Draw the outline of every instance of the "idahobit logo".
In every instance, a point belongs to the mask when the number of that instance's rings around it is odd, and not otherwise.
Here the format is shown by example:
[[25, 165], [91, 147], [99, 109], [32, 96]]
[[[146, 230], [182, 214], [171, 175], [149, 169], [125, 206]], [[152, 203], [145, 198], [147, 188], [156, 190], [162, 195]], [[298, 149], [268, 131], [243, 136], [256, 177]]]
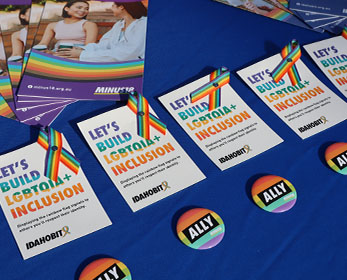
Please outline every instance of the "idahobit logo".
[[224, 163], [237, 157], [241, 156], [241, 155], [250, 153], [252, 150], [250, 146], [251, 145], [244, 145], [243, 147], [236, 150], [218, 159], [221, 162], [219, 163]]
[[26, 246], [27, 250], [31, 249], [35, 247], [49, 242], [58, 238], [63, 238], [69, 234], [71, 234], [71, 233], [68, 226], [64, 226], [63, 228], [54, 232], [38, 238], [29, 242], [26, 243]]
[[328, 121], [326, 117], [324, 116], [322, 116], [318, 119], [314, 120], [311, 122], [303, 126], [298, 128], [298, 130], [302, 133], [317, 126], [326, 124]]
[[166, 190], [171, 189], [168, 182], [167, 181], [163, 181], [160, 185], [157, 186], [147, 190], [139, 194], [132, 197], [133, 202], [136, 203], [140, 201], [150, 197], [158, 193], [168, 191]]

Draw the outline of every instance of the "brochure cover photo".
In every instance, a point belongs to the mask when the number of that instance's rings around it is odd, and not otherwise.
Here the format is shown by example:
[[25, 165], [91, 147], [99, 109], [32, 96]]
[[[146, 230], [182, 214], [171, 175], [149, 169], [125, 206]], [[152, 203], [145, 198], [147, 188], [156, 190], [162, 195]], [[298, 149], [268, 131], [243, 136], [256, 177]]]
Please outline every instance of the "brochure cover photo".
[[122, 0], [118, 2], [110, 1], [86, 1], [82, 0], [62, 1], [46, 1], [42, 16], [21, 83], [18, 93], [18, 101], [22, 97], [53, 98], [85, 100], [126, 100], [128, 91], [142, 91], [147, 21], [147, 1]]

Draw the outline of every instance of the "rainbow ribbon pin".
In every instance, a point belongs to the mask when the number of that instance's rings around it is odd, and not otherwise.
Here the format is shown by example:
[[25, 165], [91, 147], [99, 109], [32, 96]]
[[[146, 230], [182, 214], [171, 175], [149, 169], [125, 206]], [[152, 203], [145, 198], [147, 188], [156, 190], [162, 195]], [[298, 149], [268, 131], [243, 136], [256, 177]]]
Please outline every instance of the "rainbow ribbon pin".
[[223, 67], [221, 67], [210, 74], [210, 82], [202, 86], [194, 91], [190, 94], [191, 102], [193, 103], [203, 98], [208, 95], [209, 95], [209, 111], [213, 110], [221, 106], [221, 87], [229, 83], [230, 79], [230, 72], [227, 68]]
[[283, 59], [277, 67], [272, 71], [271, 75], [273, 79], [276, 83], [280, 81], [287, 72], [290, 79], [293, 86], [299, 83], [301, 80], [295, 64], [299, 59], [301, 56], [301, 51], [299, 43], [294, 39], [287, 45], [282, 49], [281, 54], [281, 55]]
[[135, 92], [130, 93], [127, 105], [137, 116], [137, 131], [138, 135], [146, 139], [150, 140], [150, 125], [164, 135], [166, 134], [167, 126], [163, 123], [159, 119], [149, 112], [149, 108], [148, 101], [144, 98], [142, 94]]
[[47, 151], [45, 161], [45, 166], [44, 175], [50, 179], [56, 182], [58, 179], [60, 161], [62, 163], [73, 172], [77, 175], [80, 165], [80, 161], [73, 155], [63, 148], [62, 134], [55, 130], [49, 127], [47, 130], [47, 132], [43, 129], [40, 131], [39, 136], [37, 141], [39, 145], [43, 147]]
[[346, 40], [347, 38], [347, 25], [344, 26], [341, 36], [342, 35]]

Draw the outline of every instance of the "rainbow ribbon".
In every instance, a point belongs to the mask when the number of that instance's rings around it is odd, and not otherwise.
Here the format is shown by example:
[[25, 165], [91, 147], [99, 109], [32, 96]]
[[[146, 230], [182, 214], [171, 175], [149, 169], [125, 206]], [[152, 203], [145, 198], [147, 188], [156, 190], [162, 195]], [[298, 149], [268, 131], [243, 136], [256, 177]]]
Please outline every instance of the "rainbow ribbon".
[[294, 39], [287, 45], [282, 49], [281, 54], [281, 55], [283, 59], [277, 67], [272, 71], [271, 75], [273, 79], [276, 83], [280, 81], [287, 72], [290, 79], [293, 86], [299, 83], [301, 80], [295, 64], [299, 59], [301, 56], [301, 51], [299, 43]]
[[191, 103], [193, 103], [203, 98], [209, 94], [209, 111], [213, 110], [221, 106], [221, 87], [229, 83], [230, 79], [230, 72], [226, 67], [221, 67], [210, 74], [210, 82], [202, 86], [194, 91], [190, 93]]
[[138, 135], [146, 139], [150, 140], [150, 125], [164, 135], [166, 134], [167, 126], [163, 123], [159, 119], [149, 112], [149, 108], [148, 101], [144, 98], [142, 94], [135, 92], [130, 93], [127, 105], [137, 116], [137, 131]]
[[347, 38], [347, 25], [344, 26], [341, 36], [342, 35], [346, 40]]
[[77, 175], [80, 165], [80, 161], [73, 155], [65, 149], [63, 147], [63, 143], [62, 134], [53, 129], [49, 127], [47, 131], [43, 130], [44, 129], [40, 130], [39, 136], [37, 141], [39, 145], [43, 147], [47, 151], [45, 161], [45, 166], [44, 175], [53, 181], [57, 182], [58, 178], [60, 161], [62, 163], [73, 172]]

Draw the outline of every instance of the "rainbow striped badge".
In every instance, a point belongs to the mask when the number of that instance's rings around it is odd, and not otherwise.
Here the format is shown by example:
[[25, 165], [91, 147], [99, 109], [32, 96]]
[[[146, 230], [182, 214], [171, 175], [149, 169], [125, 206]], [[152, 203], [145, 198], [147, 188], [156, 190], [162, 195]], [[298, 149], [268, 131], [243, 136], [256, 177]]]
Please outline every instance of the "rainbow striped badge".
[[293, 86], [299, 83], [301, 80], [295, 64], [299, 59], [301, 56], [301, 51], [300, 46], [297, 40], [293, 39], [290, 43], [283, 48], [281, 52], [281, 55], [283, 59], [277, 67], [272, 71], [271, 75], [273, 79], [276, 83], [280, 81], [287, 72]]
[[49, 127], [45, 130], [41, 128], [37, 142], [41, 146], [47, 151], [45, 161], [45, 166], [44, 175], [53, 181], [57, 182], [58, 178], [60, 161], [62, 163], [73, 172], [77, 175], [80, 165], [80, 161], [73, 155], [65, 149], [63, 147], [63, 143], [62, 134], [52, 128]]
[[191, 104], [203, 98], [209, 94], [209, 112], [221, 106], [221, 87], [229, 83], [230, 79], [230, 71], [225, 67], [221, 67], [210, 74], [210, 82], [202, 86], [194, 91], [190, 94], [191, 100]]
[[346, 24], [343, 29], [342, 34], [342, 35], [346, 40], [347, 38], [347, 24]]
[[144, 98], [142, 94], [135, 92], [130, 93], [127, 106], [137, 115], [137, 131], [138, 135], [146, 139], [150, 140], [150, 125], [165, 136], [167, 128], [165, 124], [152, 114], [149, 112], [149, 108], [148, 101]]

